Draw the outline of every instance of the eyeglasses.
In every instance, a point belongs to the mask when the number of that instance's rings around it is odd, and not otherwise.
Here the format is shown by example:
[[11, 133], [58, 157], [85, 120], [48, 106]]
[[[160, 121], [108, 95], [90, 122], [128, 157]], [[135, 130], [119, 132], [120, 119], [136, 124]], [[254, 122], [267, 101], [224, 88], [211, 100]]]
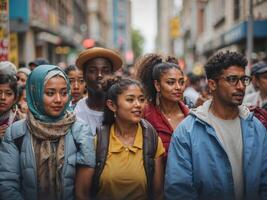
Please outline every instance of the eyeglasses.
[[228, 76], [222, 76], [220, 77], [227, 81], [230, 85], [235, 86], [237, 85], [240, 80], [244, 86], [248, 86], [250, 83], [252, 78], [249, 76], [245, 76], [239, 77], [235, 75], [232, 75]]

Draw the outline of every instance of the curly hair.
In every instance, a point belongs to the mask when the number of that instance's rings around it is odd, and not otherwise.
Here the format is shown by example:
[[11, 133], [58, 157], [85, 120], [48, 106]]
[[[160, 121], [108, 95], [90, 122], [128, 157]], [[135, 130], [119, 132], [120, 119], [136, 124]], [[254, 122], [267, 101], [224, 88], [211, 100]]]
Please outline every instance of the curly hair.
[[[128, 78], [124, 78], [119, 76], [107, 76], [103, 81], [102, 86], [103, 90], [107, 92], [106, 95], [106, 100], [110, 100], [116, 104], [117, 105], [118, 96], [120, 95], [130, 87], [128, 86], [134, 85], [138, 86], [143, 92], [143, 88], [140, 82], [136, 80]], [[112, 125], [115, 121], [114, 113], [109, 109], [107, 105], [105, 105], [104, 110], [104, 114], [103, 125]]]
[[247, 59], [241, 54], [237, 52], [225, 51], [227, 52], [219, 52], [214, 55], [210, 58], [209, 59], [204, 68], [206, 73], [207, 79], [215, 79], [222, 74], [223, 70], [225, 70], [232, 66], [236, 66], [245, 69], [245, 68], [247, 64]]
[[140, 57], [139, 58], [135, 64], [134, 67], [136, 68], [137, 72], [137, 78], [142, 84], [144, 88], [146, 96], [150, 99], [151, 101], [156, 94], [156, 90], [153, 83], [153, 79], [152, 75], [155, 64], [156, 65], [163, 62], [163, 56], [159, 54], [153, 53], [149, 53], [151, 54], [146, 54]]
[[163, 56], [159, 54], [151, 53], [152, 54], [147, 54], [140, 58], [137, 62], [135, 66], [137, 69], [137, 76], [139, 80], [140, 80], [144, 87], [146, 96], [148, 97], [148, 100], [154, 104], [156, 103], [156, 96], [157, 92], [155, 87], [154, 84], [154, 80], [160, 81], [161, 75], [167, 71], [168, 70], [174, 68], [178, 69], [183, 75], [183, 73], [179, 66], [178, 67], [178, 62], [176, 58], [169, 56], [164, 61], [164, 57]]

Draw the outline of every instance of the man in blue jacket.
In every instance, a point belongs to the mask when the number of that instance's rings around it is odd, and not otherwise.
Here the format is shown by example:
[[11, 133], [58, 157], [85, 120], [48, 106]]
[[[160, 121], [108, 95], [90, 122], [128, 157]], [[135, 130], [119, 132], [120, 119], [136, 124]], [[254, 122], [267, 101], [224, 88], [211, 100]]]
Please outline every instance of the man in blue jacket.
[[259, 120], [254, 117], [247, 107], [241, 105], [244, 97], [246, 86], [251, 82], [251, 78], [245, 74], [246, 59], [239, 53], [226, 51], [228, 52], [220, 52], [209, 59], [205, 67], [209, 87], [212, 95], [212, 99], [207, 101], [201, 106], [191, 111], [190, 115], [181, 123], [175, 131], [172, 138], [168, 155], [165, 180], [165, 196], [167, 200], [172, 199], [179, 200], [196, 199], [237, 200], [245, 199], [249, 200], [260, 199], [267, 199], [267, 136], [266, 130]]

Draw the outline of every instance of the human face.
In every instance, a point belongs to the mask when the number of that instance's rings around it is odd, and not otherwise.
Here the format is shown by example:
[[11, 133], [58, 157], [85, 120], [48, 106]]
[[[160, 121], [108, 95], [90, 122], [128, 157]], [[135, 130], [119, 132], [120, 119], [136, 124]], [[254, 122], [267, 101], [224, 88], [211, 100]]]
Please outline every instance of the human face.
[[64, 78], [59, 76], [55, 76], [48, 80], [46, 84], [45, 83], [44, 93], [44, 97], [43, 102], [44, 100], [44, 109], [47, 115], [54, 117], [56, 117], [60, 115], [64, 109], [65, 106], [68, 101], [67, 86], [66, 82]]
[[18, 106], [21, 112], [23, 113], [27, 113], [28, 111], [28, 107], [26, 97], [26, 90], [25, 88], [22, 92], [22, 94], [18, 102]]
[[160, 81], [155, 81], [154, 84], [156, 89], [160, 94], [161, 101], [164, 101], [177, 102], [181, 100], [183, 96], [183, 94], [185, 87], [185, 82], [184, 77], [180, 70], [175, 68], [171, 68], [162, 74], [160, 78]]
[[134, 124], [139, 123], [143, 115], [145, 103], [145, 98], [143, 92], [138, 85], [130, 85], [123, 93], [118, 96], [117, 101], [113, 108], [114, 113], [115, 111], [116, 117], [116, 121], [121, 123]]
[[245, 76], [245, 71], [243, 68], [236, 66], [231, 66], [225, 70], [223, 70], [223, 72], [215, 83], [216, 85], [214, 91], [214, 100], [217, 101], [223, 106], [238, 107], [236, 106], [241, 105], [244, 97], [245, 93], [246, 86], [239, 80], [237, 84], [235, 86], [225, 79], [225, 77], [234, 76], [241, 77]]
[[68, 77], [71, 85], [71, 89], [72, 101], [76, 103], [77, 102], [82, 98], [85, 90], [85, 83], [83, 77], [82, 71], [78, 70], [73, 70], [68, 73]]
[[87, 86], [89, 88], [100, 91], [102, 90], [101, 81], [102, 79], [108, 75], [111, 75], [112, 71], [112, 66], [110, 62], [107, 59], [103, 58], [94, 58], [96, 59], [89, 60], [85, 65], [85, 70], [86, 74], [85, 75]]
[[263, 97], [267, 97], [267, 72], [260, 74], [255, 78], [256, 85], [258, 88], [260, 92]]
[[22, 86], [26, 85], [26, 82], [28, 78], [26, 74], [22, 72], [18, 72], [17, 75], [17, 81], [18, 85], [24, 85]]
[[0, 84], [0, 115], [1, 115], [6, 112], [9, 111], [15, 102], [16, 100], [14, 91], [11, 89], [9, 84], [7, 83], [3, 84]]

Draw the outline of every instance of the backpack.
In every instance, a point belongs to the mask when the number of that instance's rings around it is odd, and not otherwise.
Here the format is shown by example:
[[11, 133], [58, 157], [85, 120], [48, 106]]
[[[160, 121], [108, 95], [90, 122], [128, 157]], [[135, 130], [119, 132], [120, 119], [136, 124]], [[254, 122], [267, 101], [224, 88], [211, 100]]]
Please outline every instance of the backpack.
[[[158, 140], [158, 135], [154, 128], [146, 120], [142, 119], [141, 121], [141, 125], [143, 134], [143, 153], [144, 165], [145, 173], [147, 178], [148, 194], [149, 199], [154, 199], [153, 196], [153, 180], [155, 168], [154, 159], [157, 150]], [[94, 177], [92, 193], [94, 197], [95, 197], [99, 189], [99, 183], [100, 177], [103, 171], [108, 153], [110, 130], [111, 125], [110, 127], [105, 125], [98, 128], [97, 129], [97, 133], [96, 156], [96, 165]]]

